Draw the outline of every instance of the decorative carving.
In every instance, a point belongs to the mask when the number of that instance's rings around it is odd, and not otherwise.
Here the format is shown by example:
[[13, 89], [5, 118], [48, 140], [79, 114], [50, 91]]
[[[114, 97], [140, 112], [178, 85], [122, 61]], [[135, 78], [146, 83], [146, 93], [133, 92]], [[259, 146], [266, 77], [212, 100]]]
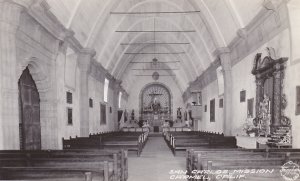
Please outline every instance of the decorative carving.
[[285, 69], [284, 63], [289, 59], [287, 58], [277, 58], [275, 52], [273, 48], [267, 47], [266, 50], [268, 55], [262, 58], [262, 53], [257, 53], [254, 60], [253, 68], [251, 72], [256, 78], [256, 118], [260, 127], [260, 134], [263, 135], [271, 134], [277, 130], [277, 128], [284, 124], [287, 124], [289, 121], [283, 117], [285, 108], [287, 103], [285, 96], [282, 92], [283, 88], [284, 69]]
[[291, 121], [288, 117], [284, 116], [282, 116], [281, 123], [283, 126], [290, 126], [291, 125]]
[[147, 86], [142, 90], [141, 103], [141, 116], [143, 120], [148, 120], [159, 119], [163, 119], [167, 120], [170, 119], [172, 111], [171, 110], [171, 96], [169, 91], [165, 86], [158, 84], [151, 84]]

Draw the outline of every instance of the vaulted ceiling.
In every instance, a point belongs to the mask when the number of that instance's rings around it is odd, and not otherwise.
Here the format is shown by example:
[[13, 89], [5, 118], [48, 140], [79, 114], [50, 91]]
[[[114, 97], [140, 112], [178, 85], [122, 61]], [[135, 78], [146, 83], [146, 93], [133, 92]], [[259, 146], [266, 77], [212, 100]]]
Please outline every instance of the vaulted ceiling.
[[[233, 39], [236, 35], [237, 30], [246, 26], [251, 20], [263, 7], [264, 0], [46, 0], [50, 6], [50, 10], [61, 22], [65, 27], [75, 31], [75, 36], [83, 46], [93, 48], [97, 51], [96, 60], [102, 64], [112, 75], [118, 79], [122, 80], [122, 86], [128, 91], [137, 78], [136, 74], [152, 74], [157, 68], [165, 72], [163, 73], [171, 75], [182, 91], [185, 90], [191, 81], [195, 80], [216, 58], [213, 54], [216, 48], [227, 46]], [[151, 62], [155, 56], [160, 63], [153, 65]]]

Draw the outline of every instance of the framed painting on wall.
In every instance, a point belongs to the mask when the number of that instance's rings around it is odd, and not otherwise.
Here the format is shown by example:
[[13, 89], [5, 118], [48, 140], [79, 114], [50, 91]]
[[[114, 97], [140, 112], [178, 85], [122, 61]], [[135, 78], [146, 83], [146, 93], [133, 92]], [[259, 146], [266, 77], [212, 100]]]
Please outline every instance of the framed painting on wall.
[[106, 124], [106, 105], [101, 103], [100, 104], [100, 125]]
[[215, 122], [215, 99], [212, 99], [210, 102], [210, 122]]
[[240, 102], [245, 102], [246, 100], [246, 92], [247, 91], [243, 90], [241, 91], [240, 92]]

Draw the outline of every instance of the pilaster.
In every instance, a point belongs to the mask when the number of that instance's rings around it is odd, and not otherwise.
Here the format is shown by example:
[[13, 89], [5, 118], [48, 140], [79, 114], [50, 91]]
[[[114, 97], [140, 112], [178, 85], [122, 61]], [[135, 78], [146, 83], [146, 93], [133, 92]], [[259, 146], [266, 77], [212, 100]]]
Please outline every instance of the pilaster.
[[232, 134], [232, 70], [230, 56], [230, 51], [227, 47], [223, 47], [216, 50], [215, 54], [217, 54], [220, 59], [221, 64], [223, 72], [224, 82], [224, 116], [223, 127], [223, 131], [226, 136], [231, 136]]
[[[16, 75], [16, 32], [19, 25], [20, 14], [24, 7], [14, 2], [5, 1], [1, 1], [0, 4], [0, 88], [1, 92], [0, 93], [0, 130], [1, 134], [0, 138], [0, 149], [19, 149], [19, 120], [18, 113], [19, 109], [18, 104], [18, 78]], [[1, 140], [3, 137], [6, 140]]]
[[78, 59], [78, 63], [80, 71], [80, 97], [79, 101], [80, 107], [80, 136], [88, 136], [89, 134], [89, 109], [88, 82], [88, 78], [90, 66], [92, 59], [95, 55], [96, 54], [95, 50], [89, 49], [82, 49], [79, 53]]

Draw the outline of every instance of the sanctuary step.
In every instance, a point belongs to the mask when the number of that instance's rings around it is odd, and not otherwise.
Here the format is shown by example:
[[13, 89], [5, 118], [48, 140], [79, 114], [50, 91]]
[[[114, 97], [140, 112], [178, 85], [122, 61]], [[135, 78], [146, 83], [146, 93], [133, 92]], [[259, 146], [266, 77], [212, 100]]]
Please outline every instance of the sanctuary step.
[[162, 133], [156, 132], [149, 132], [148, 136], [151, 137], [162, 137]]

